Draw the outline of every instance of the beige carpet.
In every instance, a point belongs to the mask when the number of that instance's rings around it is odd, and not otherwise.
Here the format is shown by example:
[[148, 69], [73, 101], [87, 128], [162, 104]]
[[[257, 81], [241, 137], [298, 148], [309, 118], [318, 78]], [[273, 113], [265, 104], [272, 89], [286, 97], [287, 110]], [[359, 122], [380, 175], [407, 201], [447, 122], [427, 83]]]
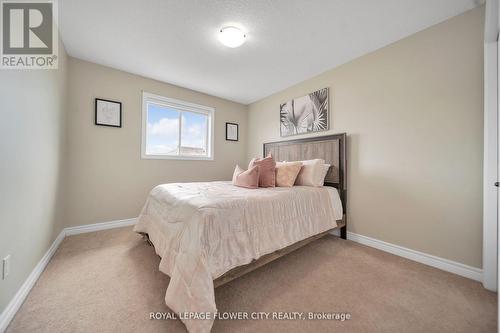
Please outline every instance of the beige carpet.
[[[323, 312], [346, 312], [351, 314], [350, 321], [306, 320], [287, 321], [265, 320], [219, 320], [214, 323], [213, 332], [376, 332], [496, 332], [497, 294], [486, 291], [479, 283], [367, 247], [351, 242], [328, 236], [217, 289], [216, 296], [219, 311], [270, 312], [274, 311]], [[185, 332], [183, 324], [177, 320], [149, 320], [149, 313], [155, 311], [165, 312], [164, 297], [169, 278], [158, 271], [159, 258], [154, 254], [153, 248], [147, 245], [129, 227], [66, 237], [6, 332]]]

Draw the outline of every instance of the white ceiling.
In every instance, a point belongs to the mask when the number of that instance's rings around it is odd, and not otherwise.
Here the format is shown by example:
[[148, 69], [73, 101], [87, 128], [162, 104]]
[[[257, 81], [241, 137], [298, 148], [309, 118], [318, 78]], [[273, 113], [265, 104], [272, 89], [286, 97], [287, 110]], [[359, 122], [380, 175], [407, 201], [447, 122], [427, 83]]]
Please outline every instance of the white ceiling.
[[[71, 56], [246, 104], [253, 102], [365, 54], [475, 7], [478, 0], [249, 0], [60, 0], [60, 31], [66, 49]], [[245, 45], [235, 49], [226, 48], [217, 39], [218, 28], [230, 24], [237, 24], [249, 33]]]

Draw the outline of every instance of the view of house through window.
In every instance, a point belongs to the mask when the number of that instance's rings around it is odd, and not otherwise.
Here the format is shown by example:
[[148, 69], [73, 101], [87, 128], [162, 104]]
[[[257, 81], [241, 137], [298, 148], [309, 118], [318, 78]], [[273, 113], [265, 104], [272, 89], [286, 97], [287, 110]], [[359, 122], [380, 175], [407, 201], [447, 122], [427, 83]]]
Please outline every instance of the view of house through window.
[[212, 135], [213, 109], [211, 108], [144, 93], [143, 101], [143, 133], [143, 158], [161, 158], [208, 159], [212, 158], [212, 151], [211, 147]]

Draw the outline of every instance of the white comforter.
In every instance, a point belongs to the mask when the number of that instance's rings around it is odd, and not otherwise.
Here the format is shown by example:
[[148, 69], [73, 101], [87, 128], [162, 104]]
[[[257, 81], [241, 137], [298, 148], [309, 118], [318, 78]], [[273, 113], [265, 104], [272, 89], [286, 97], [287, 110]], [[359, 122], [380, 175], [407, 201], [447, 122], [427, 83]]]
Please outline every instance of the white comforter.
[[212, 314], [209, 319], [204, 320], [183, 318], [183, 321], [190, 332], [210, 332], [216, 310], [213, 280], [235, 267], [249, 263], [253, 260], [299, 241], [337, 226], [336, 220], [342, 219], [342, 207], [337, 190], [330, 187], [317, 188], [304, 186], [250, 189], [233, 186], [230, 182], [207, 182], [205, 183], [174, 183], [157, 186], [152, 190], [142, 211], [134, 231], [148, 233], [157, 253], [161, 258], [159, 269], [171, 278], [165, 297], [166, 304], [178, 314], [187, 312]]

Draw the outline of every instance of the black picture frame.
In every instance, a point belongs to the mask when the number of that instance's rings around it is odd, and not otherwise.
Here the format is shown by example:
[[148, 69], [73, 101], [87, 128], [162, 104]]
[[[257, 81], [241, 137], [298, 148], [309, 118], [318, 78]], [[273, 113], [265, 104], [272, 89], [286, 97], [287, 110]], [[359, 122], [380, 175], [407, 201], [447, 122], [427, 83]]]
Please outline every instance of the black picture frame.
[[[111, 100], [100, 98], [95, 98], [95, 104], [94, 102], [95, 111], [94, 120], [95, 125], [100, 126], [102, 126], [120, 128], [122, 127], [122, 103], [118, 101]], [[98, 101], [109, 103], [118, 104], [119, 106], [119, 125], [108, 124], [104, 123], [99, 123], [98, 120]]]
[[[226, 123], [226, 141], [239, 141], [239, 125], [237, 123], [227, 122]], [[228, 135], [228, 127], [229, 125], [236, 126], [236, 139], [229, 138]]]

